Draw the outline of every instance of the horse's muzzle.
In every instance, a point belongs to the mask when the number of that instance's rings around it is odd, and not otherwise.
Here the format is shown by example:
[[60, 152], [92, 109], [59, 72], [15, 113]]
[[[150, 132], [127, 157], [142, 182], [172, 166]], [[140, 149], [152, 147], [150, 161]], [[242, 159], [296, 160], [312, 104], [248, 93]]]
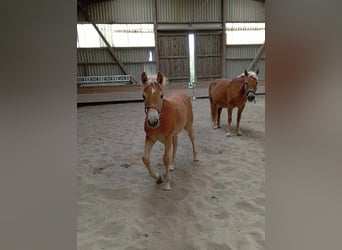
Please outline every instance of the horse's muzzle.
[[249, 102], [251, 102], [255, 100], [255, 93], [251, 91], [249, 91], [247, 95], [247, 98]]

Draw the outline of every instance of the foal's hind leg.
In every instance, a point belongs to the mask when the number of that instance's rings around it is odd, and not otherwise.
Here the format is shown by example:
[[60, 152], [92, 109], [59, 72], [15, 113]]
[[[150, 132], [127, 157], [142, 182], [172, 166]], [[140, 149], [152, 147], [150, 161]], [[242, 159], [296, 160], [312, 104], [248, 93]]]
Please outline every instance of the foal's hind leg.
[[165, 180], [165, 185], [163, 189], [165, 190], [169, 190], [171, 189], [170, 182], [171, 179], [169, 171], [170, 157], [170, 153], [172, 141], [172, 139], [173, 138], [170, 137], [166, 138], [165, 143], [164, 154], [163, 159], [165, 168], [165, 172], [164, 176]]
[[177, 148], [178, 139], [178, 135], [174, 135], [172, 138], [173, 151], [171, 163], [169, 169], [170, 171], [174, 171], [175, 169], [175, 159]]
[[190, 126], [185, 128], [186, 131], [188, 131], [188, 134], [192, 144], [193, 153], [194, 161], [198, 161], [196, 148], [195, 147], [194, 138], [194, 134], [192, 125]]
[[146, 136], [145, 141], [145, 145], [144, 154], [142, 158], [143, 162], [146, 167], [148, 171], [150, 176], [155, 179], [157, 183], [161, 183], [162, 181], [162, 180], [161, 176], [157, 173], [155, 173], [151, 167], [150, 160], [150, 153], [153, 146], [155, 142], [156, 141], [152, 141], [149, 137]]

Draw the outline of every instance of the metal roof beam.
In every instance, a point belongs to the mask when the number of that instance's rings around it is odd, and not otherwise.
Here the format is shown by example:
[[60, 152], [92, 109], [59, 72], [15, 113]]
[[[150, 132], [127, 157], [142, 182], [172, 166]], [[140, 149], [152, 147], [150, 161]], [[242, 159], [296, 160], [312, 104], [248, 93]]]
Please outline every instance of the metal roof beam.
[[[128, 71], [122, 63], [117, 57], [115, 54], [114, 49], [113, 51], [112, 47], [99, 29], [93, 20], [87, 12], [80, 2], [78, 2], [78, 6], [84, 15], [87, 19], [94, 27], [96, 31], [97, 31], [101, 38], [107, 46], [108, 49], [111, 55], [118, 64], [121, 69], [126, 75], [130, 75]], [[138, 83], [135, 78], [131, 75], [131, 79], [134, 83]]]

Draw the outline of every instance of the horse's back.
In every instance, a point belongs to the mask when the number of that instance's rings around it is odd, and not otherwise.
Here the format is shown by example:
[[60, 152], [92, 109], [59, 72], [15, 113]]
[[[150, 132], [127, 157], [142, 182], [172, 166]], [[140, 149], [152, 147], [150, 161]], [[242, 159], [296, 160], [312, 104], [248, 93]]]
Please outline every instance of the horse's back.
[[217, 79], [210, 83], [209, 88], [209, 95], [210, 101], [216, 104], [225, 106], [227, 103], [227, 92], [229, 88], [230, 84], [230, 81], [226, 79]]

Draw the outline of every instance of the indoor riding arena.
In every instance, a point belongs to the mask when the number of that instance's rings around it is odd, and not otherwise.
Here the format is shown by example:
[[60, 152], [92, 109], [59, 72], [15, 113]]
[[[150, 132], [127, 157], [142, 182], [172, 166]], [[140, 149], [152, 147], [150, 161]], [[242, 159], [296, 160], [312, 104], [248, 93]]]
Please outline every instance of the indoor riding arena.
[[[138, 250], [208, 249], [213, 250], [265, 250], [265, 80], [265, 2], [253, 0], [193, 0], [189, 1], [145, 0], [79, 0], [78, 4], [77, 21], [77, 107], [78, 153], [77, 180], [77, 245], [79, 250], [111, 249]], [[169, 172], [171, 190], [165, 190], [165, 168], [164, 144], [159, 140], [153, 146], [150, 155], [151, 168], [160, 175], [161, 184], [152, 178], [143, 160], [145, 141], [144, 121], [148, 124], [150, 110], [159, 115], [160, 123], [152, 130], [164, 125], [162, 120], [169, 116], [165, 107], [169, 94], [186, 93], [192, 105], [194, 138], [198, 161], [194, 161], [192, 145], [187, 132], [183, 129], [178, 135], [177, 155], [174, 162], [175, 170]], [[216, 79], [235, 79], [239, 76], [245, 79], [237, 93], [245, 103], [240, 122], [241, 135], [237, 135], [237, 106], [233, 109], [231, 134], [227, 136], [228, 119], [227, 108], [223, 107], [219, 127], [214, 130], [209, 95], [209, 85]], [[162, 106], [152, 103], [143, 92], [144, 88], [142, 77], [144, 71], [155, 86], [148, 94], [160, 93], [160, 99], [153, 98]], [[251, 77], [257, 84], [256, 91], [248, 87]], [[166, 77], [162, 85], [158, 83], [159, 71]], [[249, 99], [251, 91], [254, 99]]]

